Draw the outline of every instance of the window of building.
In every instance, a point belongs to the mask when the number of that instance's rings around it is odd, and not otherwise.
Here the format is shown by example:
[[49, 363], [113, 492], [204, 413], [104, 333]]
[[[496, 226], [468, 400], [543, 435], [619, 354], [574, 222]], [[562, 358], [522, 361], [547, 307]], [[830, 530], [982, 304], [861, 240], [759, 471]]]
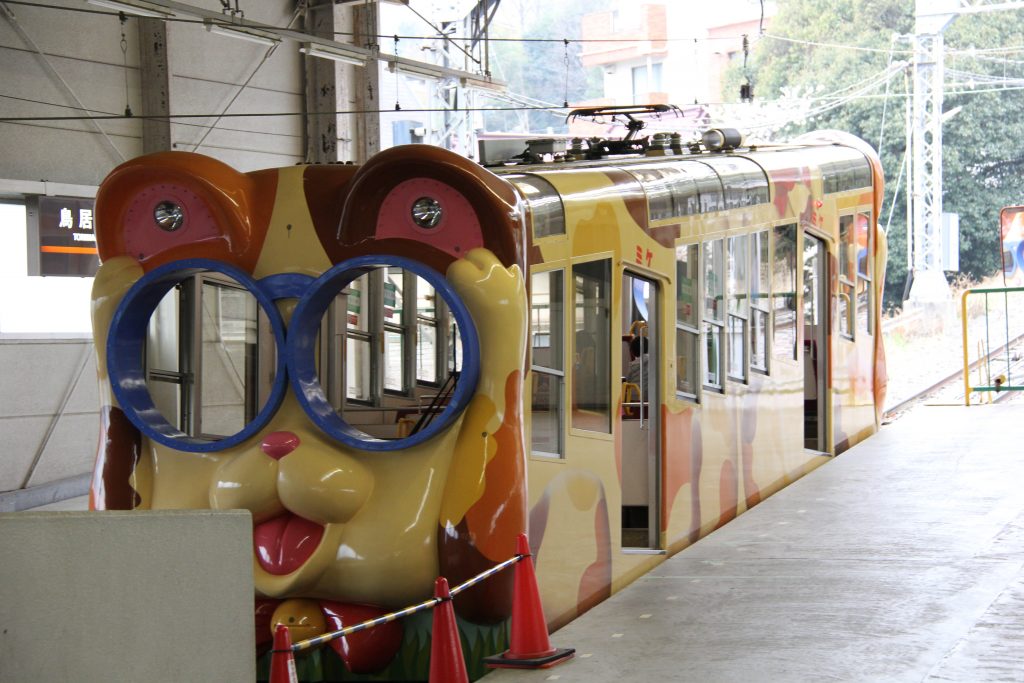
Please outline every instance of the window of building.
[[416, 372], [416, 382], [433, 385], [437, 383], [439, 372], [438, 333], [439, 329], [437, 299], [434, 288], [425, 280], [416, 275], [416, 342], [415, 346]]
[[651, 92], [662, 92], [662, 63], [658, 63], [652, 63], [632, 68], [632, 74], [633, 96], [634, 103], [646, 103]]
[[705, 385], [713, 389], [721, 390], [723, 385], [724, 360], [723, 354], [725, 315], [724, 286], [724, 247], [722, 238], [703, 243], [704, 261], [703, 277], [704, 303], [703, 308]]
[[185, 280], [167, 293], [150, 319], [145, 348], [147, 385], [156, 407], [170, 424], [192, 437], [215, 440], [238, 433], [257, 414], [265, 401], [272, 377], [260, 387], [260, 327], [267, 325], [252, 294], [227, 276], [204, 273]]
[[837, 313], [840, 335], [847, 339], [854, 340], [854, 320], [856, 309], [856, 302], [854, 298], [855, 285], [856, 257], [854, 219], [853, 215], [840, 216], [840, 237], [838, 246], [839, 272], [839, 291]]
[[388, 267], [386, 271], [383, 287], [383, 346], [384, 350], [383, 369], [383, 387], [386, 392], [405, 393], [408, 389], [405, 356], [407, 325], [405, 313], [405, 274], [402, 268]]
[[770, 297], [770, 271], [768, 231], [759, 231], [751, 235], [750, 316], [750, 368], [762, 372], [768, 372], [769, 344], [769, 325], [771, 304]]
[[700, 326], [699, 309], [699, 298], [700, 244], [695, 244], [676, 246], [676, 299], [677, 303], [676, 324], [676, 392], [686, 397], [696, 398], [700, 382], [698, 356]]
[[[3, 284], [0, 288], [0, 337], [13, 337], [32, 338], [42, 335], [51, 338], [92, 338], [90, 295], [93, 282], [92, 277], [38, 277], [43, 245], [39, 244], [38, 210], [30, 199], [26, 201], [0, 198], [0, 272], [3, 276]], [[74, 225], [81, 226], [80, 215], [74, 214]], [[94, 242], [85, 244], [95, 246]]]
[[572, 426], [576, 428], [609, 433], [611, 429], [611, 315], [611, 260], [601, 260], [573, 265], [573, 274], [574, 366], [572, 388]]
[[353, 281], [345, 291], [346, 299], [346, 316], [347, 320], [345, 366], [346, 399], [362, 402], [371, 402], [374, 394], [374, 364], [372, 354], [372, 328], [370, 323], [372, 302], [370, 298], [370, 274], [365, 274]]
[[797, 225], [791, 224], [774, 228], [773, 232], [774, 252], [771, 263], [772, 273], [772, 311], [774, 320], [772, 348], [775, 357], [796, 360], [797, 356], [797, 342], [796, 327], [797, 303]]
[[564, 274], [562, 270], [542, 272], [531, 275], [531, 374], [532, 380], [531, 427], [531, 450], [534, 455], [539, 455], [560, 457], [564, 455], [563, 431], [564, 379]]

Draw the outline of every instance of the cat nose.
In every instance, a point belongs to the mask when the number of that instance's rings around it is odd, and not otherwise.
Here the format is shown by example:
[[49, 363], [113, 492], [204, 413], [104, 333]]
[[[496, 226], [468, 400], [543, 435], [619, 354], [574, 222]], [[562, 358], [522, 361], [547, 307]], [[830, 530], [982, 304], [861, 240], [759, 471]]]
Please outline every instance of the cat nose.
[[279, 431], [268, 434], [263, 440], [261, 444], [261, 448], [264, 453], [276, 460], [278, 460], [289, 454], [299, 446], [300, 440], [298, 436], [291, 432], [285, 431]]

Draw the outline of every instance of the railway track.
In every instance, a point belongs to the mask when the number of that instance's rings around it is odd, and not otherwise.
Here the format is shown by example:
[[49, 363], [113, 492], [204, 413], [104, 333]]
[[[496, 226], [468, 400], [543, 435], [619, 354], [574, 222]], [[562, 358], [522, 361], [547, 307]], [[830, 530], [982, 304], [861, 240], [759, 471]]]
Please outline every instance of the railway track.
[[[893, 421], [912, 408], [922, 404], [934, 403], [940, 398], [942, 404], [955, 405], [964, 405], [963, 376], [963, 369], [959, 369], [893, 406], [886, 409], [883, 418], [883, 424]], [[977, 371], [988, 359], [992, 364], [992, 369], [996, 375], [1004, 374], [1008, 377], [1017, 378], [1024, 376], [1024, 334], [1020, 334], [984, 357], [979, 358], [968, 366], [968, 372]], [[1004, 393], [996, 393], [991, 402], [996, 403], [1008, 400], [1019, 392], [1008, 391]], [[1007, 356], [1012, 360], [1008, 371], [1002, 361]]]

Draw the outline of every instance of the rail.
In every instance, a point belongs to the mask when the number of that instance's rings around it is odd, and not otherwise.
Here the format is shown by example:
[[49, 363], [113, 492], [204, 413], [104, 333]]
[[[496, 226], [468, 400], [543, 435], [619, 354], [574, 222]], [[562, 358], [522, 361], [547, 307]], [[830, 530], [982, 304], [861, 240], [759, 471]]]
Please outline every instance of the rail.
[[[1010, 327], [1011, 308], [1009, 302], [1009, 293], [1024, 292], [1024, 287], [1005, 287], [1001, 288], [988, 288], [968, 289], [963, 292], [961, 302], [964, 369], [963, 373], [965, 405], [971, 406], [971, 393], [1024, 391], [1024, 384], [1018, 383], [1022, 371], [1020, 363], [1014, 364], [1012, 357], [1012, 349]], [[969, 354], [968, 300], [971, 295], [984, 295], [985, 339], [978, 342], [984, 346], [982, 354], [983, 372], [979, 372], [978, 385], [971, 385]], [[989, 295], [1002, 295], [1003, 303], [1003, 319], [1004, 327], [1001, 331], [1006, 342], [999, 351], [992, 351], [992, 334]], [[994, 362], [1000, 364], [994, 367]], [[1015, 384], [1015, 370], [1017, 381]]]

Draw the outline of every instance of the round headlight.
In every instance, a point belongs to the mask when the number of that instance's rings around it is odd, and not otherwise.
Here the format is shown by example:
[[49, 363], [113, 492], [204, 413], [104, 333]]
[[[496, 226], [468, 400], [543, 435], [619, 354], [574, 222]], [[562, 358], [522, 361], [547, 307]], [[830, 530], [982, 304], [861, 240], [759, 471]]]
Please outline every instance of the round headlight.
[[184, 212], [181, 206], [171, 201], [163, 201], [156, 206], [154, 210], [154, 220], [158, 227], [167, 232], [172, 232], [176, 231], [182, 227], [184, 220]]
[[437, 226], [441, 220], [443, 212], [440, 204], [437, 200], [430, 197], [421, 197], [414, 202], [411, 211], [413, 220], [416, 225], [423, 228], [433, 228]]

